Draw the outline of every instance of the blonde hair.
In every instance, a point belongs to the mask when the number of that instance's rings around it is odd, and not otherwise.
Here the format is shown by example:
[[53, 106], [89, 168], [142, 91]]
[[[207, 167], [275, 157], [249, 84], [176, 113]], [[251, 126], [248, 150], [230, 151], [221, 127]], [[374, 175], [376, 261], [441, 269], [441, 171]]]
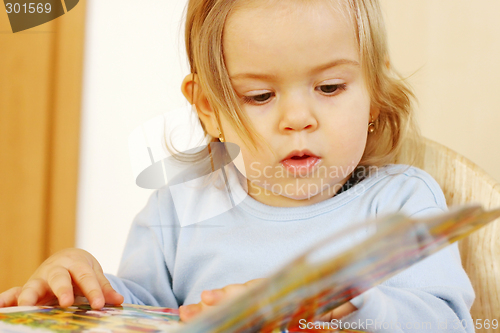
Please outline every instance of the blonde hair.
[[[348, 14], [354, 22], [355, 32], [359, 47], [361, 64], [372, 106], [381, 110], [375, 122], [375, 131], [368, 136], [365, 150], [359, 165], [378, 166], [394, 162], [405, 140], [412, 139], [418, 142], [419, 133], [413, 117], [412, 106], [413, 93], [400, 76], [391, 68], [387, 46], [386, 34], [380, 7], [377, 0], [343, 0]], [[189, 0], [187, 8], [185, 30], [186, 49], [191, 72], [198, 76], [199, 82], [217, 118], [221, 131], [219, 111], [223, 113], [242, 139], [249, 147], [257, 149], [256, 140], [264, 141], [254, 129], [247, 115], [241, 108], [236, 94], [231, 84], [223, 55], [223, 33], [226, 20], [233, 10], [248, 0]], [[209, 142], [218, 142], [218, 138], [212, 136]], [[209, 136], [203, 124], [204, 133]]]

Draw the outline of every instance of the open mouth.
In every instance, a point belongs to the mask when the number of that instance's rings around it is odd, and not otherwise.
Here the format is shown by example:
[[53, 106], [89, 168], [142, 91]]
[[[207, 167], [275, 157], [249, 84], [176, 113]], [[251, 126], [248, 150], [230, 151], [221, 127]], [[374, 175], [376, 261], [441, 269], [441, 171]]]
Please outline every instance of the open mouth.
[[314, 166], [320, 162], [320, 157], [313, 154], [307, 150], [303, 150], [301, 151], [294, 151], [289, 154], [286, 158], [281, 161], [281, 164], [290, 172], [303, 175], [308, 173], [313, 170]]
[[311, 157], [314, 158], [320, 158], [307, 149], [302, 149], [304, 150], [295, 150], [289, 153], [282, 161], [293, 159], [294, 160], [301, 160], [306, 159]]
[[294, 156], [290, 158], [294, 160], [299, 160], [306, 159], [311, 156], [307, 155], [304, 155], [302, 156]]

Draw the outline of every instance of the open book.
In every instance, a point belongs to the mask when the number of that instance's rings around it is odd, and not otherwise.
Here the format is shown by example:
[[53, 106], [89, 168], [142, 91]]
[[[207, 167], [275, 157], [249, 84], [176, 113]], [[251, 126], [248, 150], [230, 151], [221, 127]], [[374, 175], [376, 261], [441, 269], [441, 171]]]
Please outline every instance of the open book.
[[[427, 218], [413, 219], [400, 214], [394, 214], [345, 230], [322, 241], [268, 278], [253, 286], [243, 294], [201, 314], [191, 322], [185, 324], [178, 322], [178, 310], [128, 305], [121, 307], [107, 307], [100, 311], [93, 311], [83, 305], [65, 309], [55, 307], [15, 308], [0, 309], [0, 332], [7, 332], [174, 332], [178, 333], [297, 332], [337, 332], [337, 327], [324, 325], [319, 329], [309, 329], [306, 324], [313, 322], [321, 315], [335, 308], [448, 245], [463, 238], [500, 216], [500, 209], [486, 211], [476, 204], [454, 208], [447, 212]], [[360, 234], [359, 241], [339, 253], [332, 254], [331, 245], [344, 239], [353, 233]]]

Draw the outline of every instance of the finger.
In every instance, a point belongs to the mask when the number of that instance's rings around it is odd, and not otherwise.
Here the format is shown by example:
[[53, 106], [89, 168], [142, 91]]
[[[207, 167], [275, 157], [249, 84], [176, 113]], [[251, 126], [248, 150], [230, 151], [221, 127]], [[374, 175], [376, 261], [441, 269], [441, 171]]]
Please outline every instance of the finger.
[[22, 289], [21, 287], [14, 287], [0, 294], [0, 308], [3, 307], [7, 307], [16, 306], [19, 295], [21, 293]]
[[243, 292], [248, 289], [247, 285], [243, 284], [231, 284], [233, 285], [228, 285], [221, 289], [218, 289], [203, 291], [201, 295], [202, 302], [208, 305], [215, 305], [225, 300], [235, 297]]
[[96, 259], [92, 257], [91, 259], [92, 263], [92, 267], [96, 275], [101, 286], [106, 303], [114, 305], [119, 305], [123, 303], [124, 297], [114, 289], [109, 281], [104, 274], [104, 272], [100, 264]]
[[115, 305], [119, 305], [123, 303], [124, 299], [124, 297], [120, 294], [114, 290], [109, 281], [104, 275], [103, 273], [98, 271], [96, 274], [98, 280], [105, 299], [105, 303]]
[[83, 294], [88, 300], [90, 304], [93, 309], [100, 309], [104, 306], [105, 302], [104, 296], [102, 292], [100, 284], [94, 271], [87, 262], [77, 262], [72, 265], [68, 269], [71, 276], [76, 285], [79, 287]]
[[201, 293], [201, 301], [207, 305], [211, 305], [210, 306], [218, 304], [220, 301], [224, 299], [225, 293], [222, 289], [217, 289], [213, 290], [206, 290]]
[[73, 289], [71, 276], [67, 269], [61, 266], [56, 266], [51, 268], [47, 275], [47, 282], [52, 291], [57, 298], [61, 307], [66, 307], [71, 306], [74, 302], [74, 293]]
[[357, 310], [357, 308], [350, 302], [346, 302], [340, 306], [320, 316], [318, 320], [323, 321], [330, 321], [336, 319], [336, 320], [340, 319], [353, 312]]
[[243, 284], [232, 284], [225, 287], [221, 289], [218, 289], [203, 291], [201, 295], [202, 302], [208, 305], [215, 305], [221, 302], [221, 301], [235, 297], [244, 292], [249, 288], [262, 282], [265, 278], [259, 278], [248, 281]]
[[318, 321], [327, 322], [329, 322], [333, 320], [332, 314], [333, 310], [328, 312], [327, 313], [322, 315], [317, 318]]
[[23, 287], [18, 297], [18, 302], [17, 302], [19, 306], [33, 306], [35, 305], [46, 296], [49, 287], [45, 281], [41, 279], [32, 279], [27, 282]]
[[263, 282], [263, 281], [267, 279], [263, 278], [257, 278], [259, 279], [254, 279], [246, 282], [245, 284], [247, 287], [251, 287], [258, 284]]
[[191, 320], [203, 310], [203, 306], [199, 303], [197, 304], [193, 304], [180, 306], [179, 309], [179, 317], [181, 321], [186, 322]]
[[351, 313], [357, 310], [357, 307], [356, 307], [349, 301], [334, 309], [334, 313], [333, 315], [338, 319], [342, 318]]

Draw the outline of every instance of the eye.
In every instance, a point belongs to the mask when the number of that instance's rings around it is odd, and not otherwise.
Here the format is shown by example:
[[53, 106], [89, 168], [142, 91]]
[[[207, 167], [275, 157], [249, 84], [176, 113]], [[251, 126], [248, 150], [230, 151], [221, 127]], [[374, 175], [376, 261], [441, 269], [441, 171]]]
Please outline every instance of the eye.
[[346, 88], [346, 84], [330, 84], [328, 85], [322, 85], [318, 87], [321, 91], [322, 92], [328, 95], [334, 95], [342, 90], [345, 90]]
[[243, 96], [242, 98], [244, 103], [248, 104], [259, 105], [264, 104], [275, 94], [270, 92], [271, 93], [259, 94], [261, 95], [247, 96]]

